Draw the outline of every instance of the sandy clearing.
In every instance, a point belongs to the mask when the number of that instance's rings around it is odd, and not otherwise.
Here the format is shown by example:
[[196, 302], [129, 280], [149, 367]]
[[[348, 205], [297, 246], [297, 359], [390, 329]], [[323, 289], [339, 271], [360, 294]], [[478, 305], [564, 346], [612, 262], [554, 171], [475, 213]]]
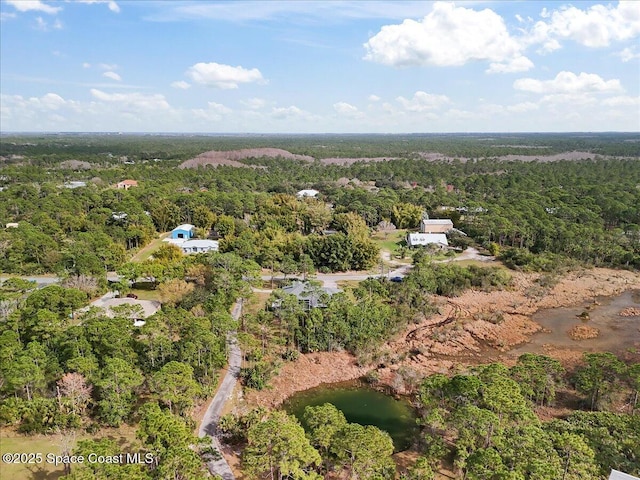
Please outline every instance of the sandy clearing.
[[312, 156], [294, 154], [286, 150], [274, 148], [256, 148], [252, 149], [245, 149], [226, 151], [213, 151], [205, 152], [192, 159], [185, 161], [178, 168], [197, 168], [201, 166], [211, 166], [215, 167], [223, 165], [238, 167], [251, 168], [251, 165], [243, 164], [239, 160], [250, 158], [264, 158], [262, 157], [274, 158], [281, 157], [287, 159], [292, 159], [306, 161], [311, 161], [315, 160]]

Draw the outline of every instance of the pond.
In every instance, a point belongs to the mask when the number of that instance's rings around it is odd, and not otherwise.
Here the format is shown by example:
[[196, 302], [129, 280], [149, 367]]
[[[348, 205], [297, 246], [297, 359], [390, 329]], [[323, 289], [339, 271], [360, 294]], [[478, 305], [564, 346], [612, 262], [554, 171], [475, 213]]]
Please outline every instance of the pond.
[[[595, 304], [586, 304], [582, 306], [545, 309], [540, 311], [533, 315], [533, 320], [540, 324], [545, 330], [532, 336], [531, 341], [516, 348], [512, 352], [518, 354], [526, 352], [537, 353], [544, 353], [544, 344], [549, 344], [559, 347], [574, 347], [578, 346], [585, 351], [604, 351], [619, 352], [629, 348], [636, 348], [640, 343], [640, 316], [620, 316], [620, 312], [626, 308], [640, 308], [640, 290], [629, 290], [617, 296], [611, 297], [598, 297]], [[578, 325], [585, 325], [599, 329], [600, 334], [595, 338], [580, 340], [573, 340], [568, 333], [571, 328]], [[588, 318], [579, 318], [584, 312], [588, 313]]]
[[317, 406], [326, 403], [331, 403], [343, 412], [348, 422], [364, 425], [373, 425], [389, 433], [394, 443], [395, 451], [407, 450], [417, 435], [419, 429], [416, 423], [416, 413], [407, 399], [397, 399], [370, 388], [359, 382], [343, 382], [336, 384], [324, 385], [294, 394], [283, 405], [284, 410], [296, 416], [306, 428], [302, 419], [306, 406]]

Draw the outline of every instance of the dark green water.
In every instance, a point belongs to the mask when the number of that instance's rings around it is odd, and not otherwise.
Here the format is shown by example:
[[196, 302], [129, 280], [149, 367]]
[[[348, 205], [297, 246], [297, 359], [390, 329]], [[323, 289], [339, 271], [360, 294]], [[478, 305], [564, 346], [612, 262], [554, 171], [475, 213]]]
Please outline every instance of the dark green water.
[[326, 403], [331, 403], [343, 412], [348, 422], [364, 425], [373, 425], [389, 433], [394, 443], [395, 451], [401, 451], [407, 449], [416, 437], [418, 433], [418, 428], [415, 422], [416, 418], [415, 412], [408, 401], [403, 399], [397, 400], [392, 397], [357, 383], [348, 382], [331, 385], [325, 385], [295, 394], [283, 404], [283, 408], [289, 413], [294, 415], [304, 424], [302, 418], [306, 406], [317, 406]]

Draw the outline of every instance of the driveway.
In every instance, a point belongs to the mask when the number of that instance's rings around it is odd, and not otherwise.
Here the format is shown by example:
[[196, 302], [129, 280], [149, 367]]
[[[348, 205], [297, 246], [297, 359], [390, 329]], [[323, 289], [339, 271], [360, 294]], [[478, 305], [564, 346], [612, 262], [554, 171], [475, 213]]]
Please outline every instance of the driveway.
[[[236, 336], [236, 332], [230, 332], [227, 337], [227, 343], [229, 350], [229, 363], [227, 372], [217, 392], [204, 415], [203, 419], [200, 425], [198, 434], [201, 438], [207, 436], [211, 437], [212, 445], [217, 451], [221, 452], [221, 448], [217, 426], [224, 406], [231, 397], [239, 375], [242, 356]], [[224, 480], [235, 480], [235, 476], [222, 454], [219, 460], [209, 462], [207, 466], [212, 475], [218, 475]], [[242, 307], [241, 301], [237, 301], [232, 310], [232, 317], [237, 320], [240, 318]]]

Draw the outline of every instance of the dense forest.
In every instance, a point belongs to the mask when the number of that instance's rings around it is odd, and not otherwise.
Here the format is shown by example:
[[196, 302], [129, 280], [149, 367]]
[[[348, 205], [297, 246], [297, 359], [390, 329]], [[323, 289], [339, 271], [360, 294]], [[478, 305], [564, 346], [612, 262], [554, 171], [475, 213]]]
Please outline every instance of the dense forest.
[[[211, 394], [218, 381], [218, 372], [226, 363], [226, 333], [237, 327], [228, 312], [232, 303], [246, 292], [246, 282], [255, 275], [256, 267], [232, 254], [217, 254], [211, 257], [187, 257], [173, 264], [173, 273], [160, 287], [163, 309], [140, 327], [133, 327], [130, 306], [117, 307], [114, 315], [108, 315], [101, 309], [80, 310], [88, 301], [89, 291], [81, 284], [76, 288], [52, 285], [37, 290], [35, 282], [9, 278], [1, 287], [3, 298], [13, 300], [15, 308], [5, 308], [0, 326], [0, 397], [0, 421], [4, 425], [14, 425], [20, 433], [29, 434], [82, 430], [95, 432], [104, 427], [116, 427], [125, 422], [136, 422], [142, 447], [157, 460], [151, 477], [139, 466], [128, 466], [117, 472], [82, 470], [72, 472], [72, 478], [167, 478], [174, 475], [200, 475], [204, 471], [199, 455], [204, 458], [211, 452], [205, 446], [194, 452], [193, 421], [190, 416], [193, 407]], [[98, 444], [80, 443], [79, 448], [107, 455], [117, 451], [116, 445], [105, 440]], [[188, 283], [183, 280], [186, 275], [193, 280]], [[93, 465], [98, 469], [110, 466]]]
[[[65, 479], [208, 479], [205, 463], [219, 454], [193, 436], [193, 411], [215, 391], [228, 355], [228, 335], [237, 335], [244, 352], [240, 378], [245, 389], [269, 389], [271, 379], [283, 365], [311, 352], [349, 352], [359, 366], [373, 368], [366, 380], [376, 384], [381, 347], [413, 324], [421, 324], [439, 310], [435, 298], [451, 299], [469, 290], [488, 292], [512, 288], [517, 271], [555, 273], [579, 267], [605, 266], [636, 271], [640, 268], [640, 137], [636, 134], [250, 136], [75, 135], [0, 136], [0, 273], [9, 278], [0, 285], [0, 424], [24, 435], [83, 432], [90, 435], [107, 428], [132, 425], [140, 451], [151, 455], [152, 465], [91, 464], [65, 466]], [[569, 369], [550, 357], [525, 353], [512, 367], [497, 363], [459, 368], [451, 375], [420, 376], [410, 370], [398, 371], [419, 414], [420, 433], [411, 450], [418, 456], [409, 468], [397, 469], [390, 436], [375, 427], [351, 423], [332, 405], [309, 408], [303, 425], [280, 410], [259, 409], [222, 418], [220, 428], [228, 442], [242, 447], [242, 469], [252, 478], [319, 479], [331, 474], [356, 479], [430, 480], [443, 467], [466, 479], [517, 480], [602, 479], [612, 467], [640, 474], [639, 365], [619, 354], [589, 353]], [[320, 296], [323, 308], [304, 308], [297, 298], [276, 289], [236, 321], [228, 314], [235, 301], [251, 303], [252, 289], [272, 287], [274, 273], [313, 279], [314, 272], [373, 271], [380, 263], [380, 246], [373, 233], [417, 229], [424, 216], [451, 219], [456, 230], [448, 235], [455, 250], [470, 246], [496, 257], [508, 268], [433, 262], [434, 255], [396, 243], [397, 253], [408, 269], [401, 281], [372, 278], [344, 286], [338, 294]], [[278, 147], [316, 160], [253, 157], [240, 160], [246, 167], [178, 168], [181, 163], [207, 150]], [[109, 290], [124, 295], [148, 290], [163, 308], [134, 327], [135, 308], [121, 305], [109, 314], [86, 305]], [[197, 237], [218, 239], [220, 252], [185, 256], [177, 246], [160, 243], [159, 236], [184, 223], [194, 224]], [[116, 455], [120, 446], [106, 437], [69, 442], [66, 453]], [[27, 276], [54, 273], [60, 282], [42, 288]], [[554, 161], [520, 161], [504, 155], [555, 156]], [[129, 189], [114, 188], [124, 178], [139, 182]], [[296, 196], [301, 189], [317, 189], [317, 198]], [[353, 158], [354, 162], [322, 162], [332, 157]], [[564, 413], [543, 415], [560, 405]], [[578, 151], [588, 159], [561, 154]]]
[[[451, 377], [439, 374], [430, 376], [416, 384], [414, 397], [421, 413], [419, 420], [422, 430], [415, 449], [421, 453], [412, 466], [398, 472], [392, 457], [394, 449], [389, 435], [375, 427], [348, 423], [341, 411], [330, 404], [306, 408], [304, 418], [307, 433], [295, 418], [281, 411], [252, 410], [244, 415], [223, 417], [221, 425], [228, 442], [244, 445], [243, 461], [246, 469], [258, 478], [268, 478], [269, 473], [306, 479], [323, 478], [329, 472], [343, 472], [347, 478], [387, 479], [400, 478], [404, 480], [433, 480], [443, 466], [448, 466], [462, 478], [474, 480], [519, 480], [596, 479], [607, 478], [612, 467], [634, 474], [640, 473], [640, 417], [637, 413], [640, 364], [627, 366], [610, 353], [584, 354], [584, 364], [570, 374], [555, 360], [544, 355], [524, 354], [512, 368], [496, 363], [480, 366]], [[580, 396], [584, 409], [575, 411], [564, 418], [541, 421], [535, 411], [556, 404], [559, 391], [566, 395], [569, 387]], [[613, 401], [627, 403], [625, 412], [613, 411]]]
[[[527, 254], [547, 254], [551, 264], [567, 258], [587, 264], [637, 268], [640, 264], [640, 154], [637, 135], [534, 135], [525, 137], [431, 136], [252, 137], [219, 137], [94, 136], [2, 138], [2, 174], [0, 178], [0, 220], [18, 225], [0, 232], [1, 272], [31, 274], [54, 272], [63, 275], [98, 274], [119, 269], [141, 246], [181, 223], [190, 223], [221, 238], [223, 251], [232, 252], [263, 265], [312, 263], [326, 271], [368, 268], [377, 260], [377, 250], [369, 240], [369, 230], [390, 221], [399, 228], [416, 228], [424, 212], [432, 217], [448, 217], [476, 243], [497, 253], [503, 247], [519, 249], [508, 254], [513, 264], [528, 264]], [[277, 146], [322, 157], [333, 154], [349, 157], [399, 155], [395, 160], [334, 165], [293, 160], [257, 158], [242, 160], [253, 169], [222, 166], [217, 168], [175, 169], [180, 161], [210, 148], [223, 149], [245, 146]], [[546, 144], [552, 152], [585, 149], [615, 157], [596, 157], [592, 160], [541, 162], [506, 161], [497, 157], [523, 148], [523, 144], [536, 147]], [[470, 160], [428, 161], [418, 157], [421, 150], [467, 155]], [[314, 188], [321, 192], [319, 199], [297, 199], [294, 194], [302, 188]], [[126, 190], [115, 190], [112, 185], [126, 178], [136, 179], [140, 186]], [[69, 181], [85, 181], [86, 187], [62, 188]], [[344, 234], [327, 238], [320, 234], [328, 228]], [[487, 144], [501, 145], [487, 149]]]

